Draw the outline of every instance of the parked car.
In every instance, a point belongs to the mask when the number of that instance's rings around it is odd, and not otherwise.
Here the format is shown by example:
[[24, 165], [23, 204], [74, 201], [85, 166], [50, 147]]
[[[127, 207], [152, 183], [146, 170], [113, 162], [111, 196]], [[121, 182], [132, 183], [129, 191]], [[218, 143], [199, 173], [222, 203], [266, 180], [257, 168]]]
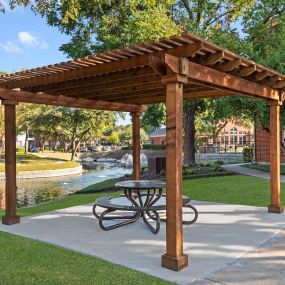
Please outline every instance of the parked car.
[[30, 150], [30, 152], [34, 153], [38, 153], [39, 152], [39, 148], [35, 147], [31, 147]]
[[111, 151], [111, 146], [103, 146], [103, 150], [106, 151]]
[[102, 151], [102, 146], [92, 146], [91, 149], [91, 151], [98, 152]]
[[86, 147], [82, 147], [81, 149], [80, 147], [80, 152], [88, 152], [88, 148]]

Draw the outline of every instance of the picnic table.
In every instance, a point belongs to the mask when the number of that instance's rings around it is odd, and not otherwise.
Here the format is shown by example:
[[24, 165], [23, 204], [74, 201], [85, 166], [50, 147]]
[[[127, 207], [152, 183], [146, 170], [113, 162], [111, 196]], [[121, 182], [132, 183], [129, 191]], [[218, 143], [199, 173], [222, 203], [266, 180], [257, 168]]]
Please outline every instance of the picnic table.
[[[136, 222], [141, 217], [152, 233], [157, 234], [160, 229], [160, 222], [167, 220], [160, 217], [159, 211], [166, 211], [166, 204], [159, 201], [164, 196], [163, 191], [165, 187], [165, 182], [156, 180], [130, 180], [128, 181], [122, 181], [115, 184], [115, 187], [123, 191], [125, 197], [129, 203], [125, 204], [120, 204], [113, 202], [116, 200], [111, 196], [105, 196], [97, 199], [93, 207], [93, 215], [99, 220], [99, 224], [102, 229], [107, 231], [118, 228], [122, 226]], [[194, 219], [190, 221], [183, 221], [184, 224], [192, 224], [198, 219], [198, 213], [195, 207], [190, 204], [190, 198], [183, 195], [183, 207], [191, 208], [194, 212]], [[117, 220], [121, 220], [120, 222], [106, 226], [106, 221], [114, 221]], [[100, 214], [97, 213], [96, 208], [98, 207], [107, 209]], [[133, 212], [133, 214], [129, 215], [124, 214], [124, 212]], [[154, 226], [149, 221], [149, 219], [153, 221]], [[117, 215], [113, 215], [115, 211]]]

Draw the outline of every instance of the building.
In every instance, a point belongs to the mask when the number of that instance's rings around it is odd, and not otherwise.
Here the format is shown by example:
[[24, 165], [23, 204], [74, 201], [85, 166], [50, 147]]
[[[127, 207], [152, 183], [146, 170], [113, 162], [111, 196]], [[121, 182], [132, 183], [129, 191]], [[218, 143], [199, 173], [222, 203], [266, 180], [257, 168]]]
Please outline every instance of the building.
[[[236, 151], [237, 147], [241, 148], [245, 146], [252, 145], [254, 141], [254, 134], [253, 127], [244, 126], [236, 124], [233, 122], [228, 122], [219, 134], [214, 140], [210, 134], [196, 134], [197, 140], [197, 147], [200, 152], [206, 152], [229, 151]], [[150, 134], [150, 144], [161, 145], [166, 145], [166, 128], [160, 128]]]
[[166, 128], [160, 128], [158, 129], [149, 135], [150, 139], [150, 144], [159, 145], [165, 145], [166, 143]]

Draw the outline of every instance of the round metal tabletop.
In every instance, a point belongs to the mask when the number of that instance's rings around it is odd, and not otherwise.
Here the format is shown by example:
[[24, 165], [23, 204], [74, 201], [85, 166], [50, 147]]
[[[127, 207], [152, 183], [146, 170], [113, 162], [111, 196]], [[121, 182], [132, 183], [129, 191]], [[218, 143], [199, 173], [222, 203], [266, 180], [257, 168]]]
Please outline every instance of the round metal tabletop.
[[166, 184], [165, 182], [157, 180], [130, 180], [126, 181], [122, 181], [115, 184], [116, 188], [133, 189], [143, 190], [150, 189], [161, 189], [165, 188]]

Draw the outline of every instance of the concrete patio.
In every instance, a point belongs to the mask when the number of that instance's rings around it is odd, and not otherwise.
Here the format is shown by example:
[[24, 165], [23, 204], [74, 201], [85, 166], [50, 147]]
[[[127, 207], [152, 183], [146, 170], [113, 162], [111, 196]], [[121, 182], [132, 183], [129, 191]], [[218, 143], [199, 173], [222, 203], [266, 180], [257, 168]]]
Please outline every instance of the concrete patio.
[[0, 230], [39, 240], [91, 255], [149, 274], [180, 284], [251, 284], [268, 284], [266, 283], [254, 283], [254, 279], [242, 283], [228, 282], [225, 274], [230, 271], [234, 277], [241, 260], [246, 265], [248, 261], [247, 257], [259, 259], [256, 255], [259, 246], [267, 243], [285, 227], [285, 214], [268, 214], [266, 208], [193, 201], [200, 214], [197, 223], [191, 226], [184, 226], [184, 245], [185, 253], [189, 255], [189, 266], [179, 272], [174, 272], [161, 267], [160, 262], [161, 256], [165, 251], [165, 224], [162, 223], [160, 232], [155, 236], [148, 230], [142, 221], [108, 232], [101, 230], [97, 221], [92, 214], [92, 205], [84, 205], [51, 212], [22, 219], [22, 223], [10, 226], [0, 225]]

